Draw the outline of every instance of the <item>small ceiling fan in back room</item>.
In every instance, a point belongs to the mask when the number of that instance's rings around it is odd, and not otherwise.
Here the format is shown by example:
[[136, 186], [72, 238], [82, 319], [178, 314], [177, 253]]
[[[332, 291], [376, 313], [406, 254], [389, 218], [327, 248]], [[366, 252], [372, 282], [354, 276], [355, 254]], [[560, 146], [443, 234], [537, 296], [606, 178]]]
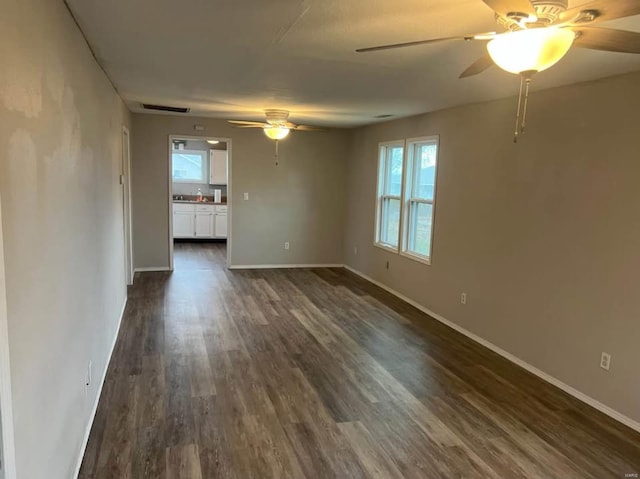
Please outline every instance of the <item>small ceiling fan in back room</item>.
[[476, 75], [495, 65], [508, 72], [520, 75], [521, 82], [514, 140], [516, 143], [519, 134], [524, 132], [530, 82], [534, 75], [551, 67], [561, 60], [573, 46], [583, 48], [613, 52], [640, 54], [640, 33], [636, 32], [594, 27], [596, 23], [640, 14], [640, 0], [595, 0], [569, 9], [568, 0], [481, 0], [494, 11], [497, 24], [506, 30], [502, 33], [492, 32], [432, 39], [364, 48], [355, 50], [360, 53], [422, 45], [451, 40], [487, 41], [487, 52], [461, 74], [460, 79]]
[[275, 155], [276, 165], [278, 165], [278, 147], [279, 141], [285, 139], [291, 131], [322, 131], [322, 128], [313, 126], [296, 124], [289, 121], [290, 112], [286, 110], [274, 109], [267, 109], [265, 112], [266, 122], [262, 122], [238, 120], [226, 120], [232, 125], [237, 128], [261, 128], [266, 136], [270, 139], [275, 141], [276, 146]]

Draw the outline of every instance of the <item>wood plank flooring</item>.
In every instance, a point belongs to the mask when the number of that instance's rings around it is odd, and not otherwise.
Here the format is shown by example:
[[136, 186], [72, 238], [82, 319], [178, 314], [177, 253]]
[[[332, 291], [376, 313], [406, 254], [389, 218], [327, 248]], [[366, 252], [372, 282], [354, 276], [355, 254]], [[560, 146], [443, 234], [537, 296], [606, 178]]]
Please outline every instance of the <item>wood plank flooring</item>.
[[224, 244], [176, 244], [174, 273], [145, 273], [136, 275], [80, 473], [80, 478], [240, 478], [420, 478], [599, 479], [633, 477], [640, 472], [640, 436], [343, 269], [232, 271], [225, 270], [226, 251]]

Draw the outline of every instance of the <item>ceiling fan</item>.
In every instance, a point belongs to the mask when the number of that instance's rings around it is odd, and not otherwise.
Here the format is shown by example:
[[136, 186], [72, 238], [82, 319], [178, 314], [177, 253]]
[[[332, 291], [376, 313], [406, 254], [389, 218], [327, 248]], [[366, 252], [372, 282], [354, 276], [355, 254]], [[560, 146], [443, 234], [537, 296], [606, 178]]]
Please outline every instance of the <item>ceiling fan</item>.
[[274, 109], [267, 109], [265, 112], [266, 122], [261, 122], [237, 120], [228, 120], [228, 122], [237, 128], [261, 128], [267, 137], [275, 141], [275, 164], [278, 165], [278, 145], [279, 141], [287, 137], [292, 130], [297, 131], [322, 131], [322, 128], [306, 125], [296, 124], [288, 121], [290, 114], [288, 110]]
[[287, 137], [292, 130], [299, 131], [321, 131], [322, 128], [312, 126], [296, 124], [288, 121], [290, 112], [286, 110], [274, 109], [265, 109], [266, 122], [262, 122], [235, 120], [228, 120], [229, 123], [238, 128], [262, 128], [266, 136], [271, 139], [277, 141], [281, 140]]
[[[568, 0], [481, 0], [494, 11], [497, 23], [507, 31], [500, 33], [494, 32], [430, 39], [364, 48], [355, 51], [362, 53], [421, 45], [453, 40], [487, 41], [487, 52], [464, 71], [459, 78], [464, 78], [479, 74], [496, 65], [508, 72], [521, 75], [521, 81], [515, 139], [524, 131], [529, 88], [532, 76], [551, 67], [563, 58], [572, 46], [603, 51], [640, 54], [640, 33], [591, 26], [596, 23], [640, 14], [640, 0], [594, 0], [576, 7], [568, 8]], [[522, 107], [522, 122], [520, 123]]]

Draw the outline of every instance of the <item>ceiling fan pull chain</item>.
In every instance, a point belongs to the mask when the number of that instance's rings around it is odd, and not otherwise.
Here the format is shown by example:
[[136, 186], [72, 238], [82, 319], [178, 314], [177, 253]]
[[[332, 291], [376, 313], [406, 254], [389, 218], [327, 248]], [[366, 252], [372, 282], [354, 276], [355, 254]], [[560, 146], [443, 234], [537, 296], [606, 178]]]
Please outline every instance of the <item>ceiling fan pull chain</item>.
[[278, 166], [279, 164], [279, 141], [277, 140], [275, 140], [275, 165]]
[[521, 76], [520, 89], [518, 97], [518, 106], [516, 118], [516, 124], [514, 136], [514, 143], [517, 143], [519, 134], [520, 122], [520, 116], [522, 104], [523, 90], [524, 82], [524, 78], [525, 77]]
[[531, 81], [531, 78], [527, 78], [526, 81], [526, 85], [524, 102], [524, 106], [522, 118], [521, 133], [525, 133], [526, 119], [528, 104], [528, 100]]

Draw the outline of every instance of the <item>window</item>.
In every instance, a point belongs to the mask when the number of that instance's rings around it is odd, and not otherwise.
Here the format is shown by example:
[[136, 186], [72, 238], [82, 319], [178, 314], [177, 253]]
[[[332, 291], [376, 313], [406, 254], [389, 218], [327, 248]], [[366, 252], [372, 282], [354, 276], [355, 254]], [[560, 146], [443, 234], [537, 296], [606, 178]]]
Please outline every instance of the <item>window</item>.
[[431, 249], [435, 200], [438, 139], [432, 137], [407, 141], [408, 156], [405, 183], [404, 208], [404, 219], [403, 252], [416, 258], [428, 262], [431, 256]]
[[436, 179], [438, 148], [438, 137], [419, 138], [380, 144], [379, 157], [376, 228], [376, 245], [430, 265], [436, 192]]
[[383, 247], [397, 249], [399, 244], [402, 195], [402, 186], [404, 155], [404, 142], [399, 142], [383, 144], [380, 147], [378, 193], [376, 244]]
[[193, 150], [173, 150], [172, 155], [172, 174], [174, 182], [201, 183], [207, 183], [207, 173], [206, 152]]

